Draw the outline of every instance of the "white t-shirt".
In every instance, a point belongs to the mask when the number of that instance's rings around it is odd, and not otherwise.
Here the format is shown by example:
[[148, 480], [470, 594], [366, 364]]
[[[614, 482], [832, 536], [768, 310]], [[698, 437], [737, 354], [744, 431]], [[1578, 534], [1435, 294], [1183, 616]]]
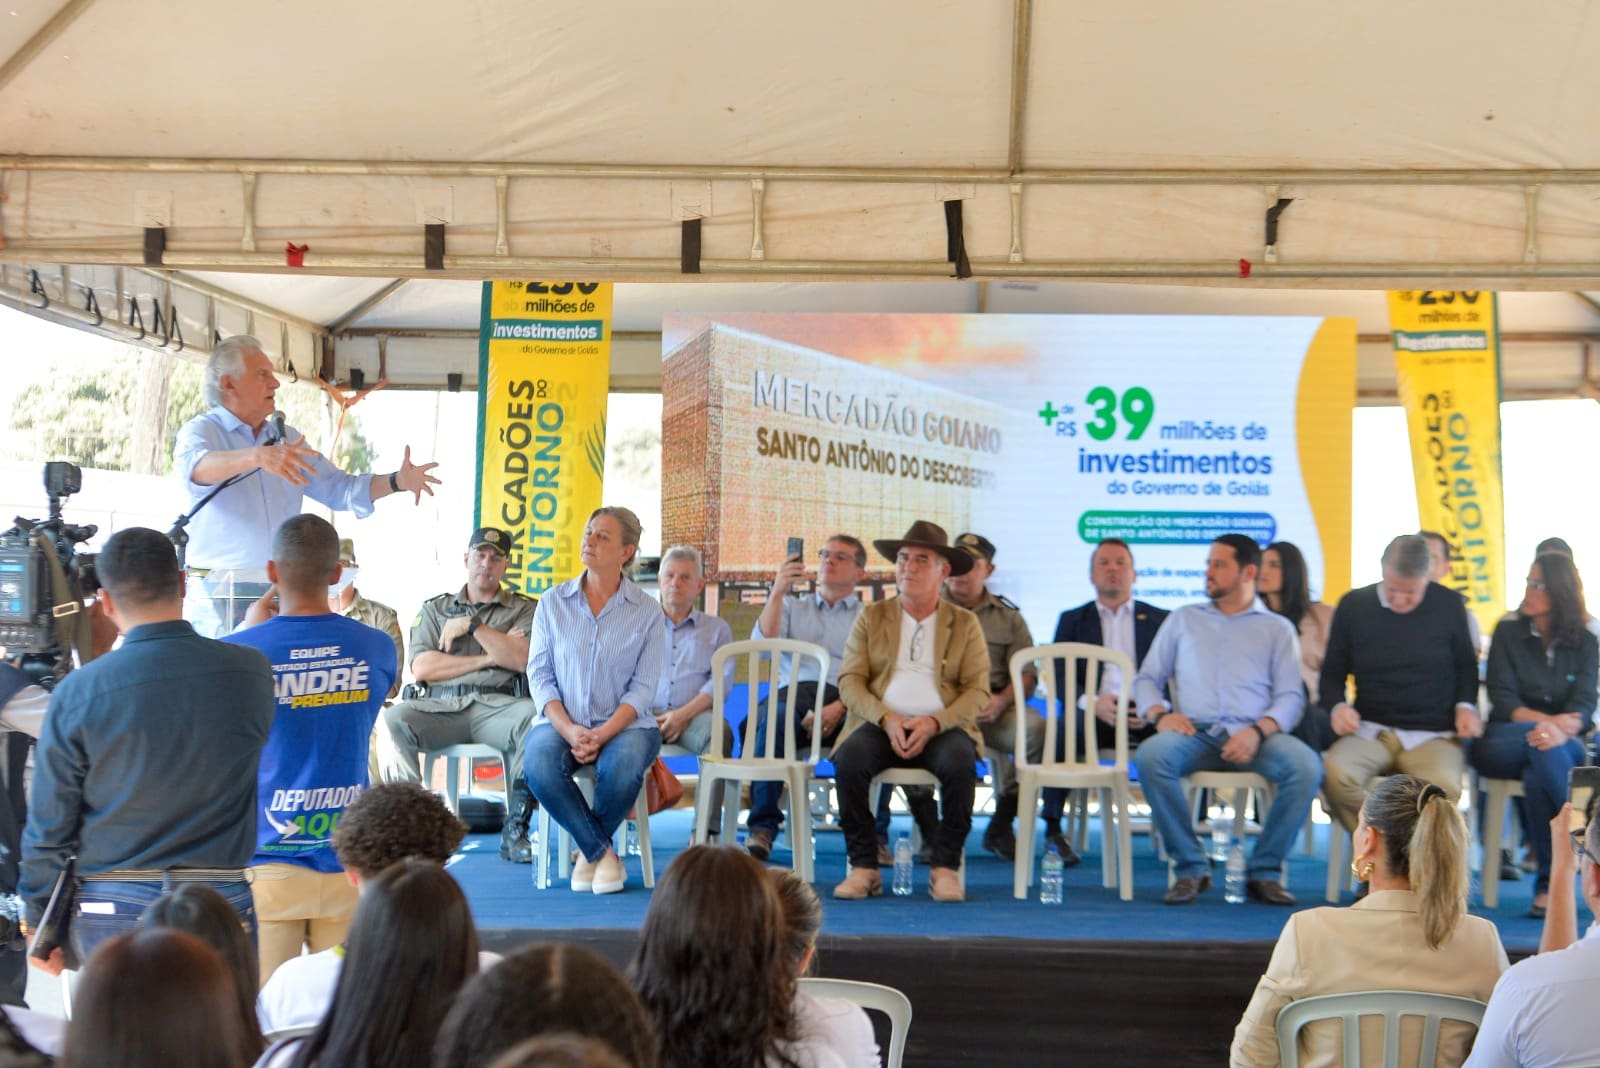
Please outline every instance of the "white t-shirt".
[[53, 1057], [58, 1057], [63, 1047], [68, 1021], [60, 1016], [16, 1006], [4, 1006], [4, 1011], [12, 1024], [23, 1038], [41, 1052]]
[[937, 685], [934, 643], [937, 612], [920, 621], [914, 619], [902, 609], [898, 655], [889, 684], [883, 696], [883, 704], [901, 716], [912, 717], [937, 714], [945, 708]]
[[[257, 1013], [264, 1034], [319, 1024], [330, 1006], [343, 960], [342, 950], [336, 948], [293, 958], [281, 964], [258, 995]], [[500, 955], [482, 950], [479, 955], [479, 971], [487, 970], [502, 961]]]
[[847, 1068], [881, 1068], [880, 1051], [876, 1044], [872, 1025], [865, 1011], [851, 1001], [838, 998], [817, 998], [802, 991], [796, 993], [793, 1008], [796, 1032], [803, 1041], [830, 1049]]

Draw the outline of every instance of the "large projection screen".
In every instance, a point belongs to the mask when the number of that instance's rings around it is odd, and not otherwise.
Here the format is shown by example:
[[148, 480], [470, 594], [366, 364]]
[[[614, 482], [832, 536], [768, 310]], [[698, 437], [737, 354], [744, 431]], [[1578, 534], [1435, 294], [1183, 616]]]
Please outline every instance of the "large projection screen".
[[[1352, 412], [1355, 384], [1355, 323], [1345, 318], [806, 314], [668, 315], [663, 324], [663, 531], [666, 542], [701, 546], [712, 577], [727, 580], [769, 577], [791, 535], [805, 538], [809, 558], [834, 531], [872, 539], [897, 537], [918, 517], [986, 536], [998, 546], [992, 588], [1020, 604], [1037, 639], [1047, 640], [1059, 612], [1092, 598], [1087, 566], [1094, 543], [1107, 536], [1131, 543], [1139, 573], [1135, 596], [1166, 607], [1202, 599], [1207, 543], [1224, 532], [1296, 543], [1306, 557], [1314, 597], [1333, 601], [1349, 586]], [[868, 566], [883, 573], [893, 568], [875, 553]]]

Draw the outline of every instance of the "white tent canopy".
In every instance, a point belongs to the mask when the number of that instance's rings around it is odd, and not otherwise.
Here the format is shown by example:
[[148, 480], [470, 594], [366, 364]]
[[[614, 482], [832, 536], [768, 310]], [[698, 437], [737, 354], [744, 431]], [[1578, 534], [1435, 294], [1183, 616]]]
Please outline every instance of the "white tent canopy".
[[[305, 2], [177, 6], [154, 0], [11, 0], [0, 30], [0, 300], [127, 337], [163, 312], [155, 343], [204, 350], [213, 331], [253, 330], [295, 368], [429, 386], [474, 368], [477, 289], [466, 279], [529, 277], [685, 282], [618, 289], [618, 329], [654, 332], [661, 310], [769, 307], [984, 311], [1227, 310], [1356, 313], [1364, 335], [1385, 331], [1380, 301], [1369, 294], [1295, 294], [1282, 289], [1481, 288], [1532, 290], [1600, 288], [1600, 72], [1598, 4], [1584, 0], [1510, 11], [1500, 4], [1242, 3], [1225, 6], [1011, 0], [824, 0], [795, 9], [694, 0], [668, 4]], [[1578, 383], [1594, 312], [1568, 296], [1507, 305], [1508, 349], [1537, 367], [1521, 389], [1571, 391]], [[699, 282], [874, 279], [874, 287], [702, 287]], [[647, 387], [651, 372], [624, 352], [617, 384]], [[1088, 281], [1202, 283], [1196, 291], [1074, 284]], [[924, 287], [883, 281], [971, 277]]]

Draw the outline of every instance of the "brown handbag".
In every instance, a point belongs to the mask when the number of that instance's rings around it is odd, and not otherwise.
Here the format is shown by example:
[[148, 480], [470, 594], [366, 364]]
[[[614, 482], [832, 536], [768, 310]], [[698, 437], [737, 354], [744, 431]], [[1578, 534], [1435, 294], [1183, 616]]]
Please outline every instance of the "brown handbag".
[[[666, 809], [674, 807], [682, 798], [685, 791], [682, 783], [658, 756], [647, 770], [644, 781], [648, 812], [652, 815]], [[630, 812], [629, 818], [636, 818], [636, 812]]]

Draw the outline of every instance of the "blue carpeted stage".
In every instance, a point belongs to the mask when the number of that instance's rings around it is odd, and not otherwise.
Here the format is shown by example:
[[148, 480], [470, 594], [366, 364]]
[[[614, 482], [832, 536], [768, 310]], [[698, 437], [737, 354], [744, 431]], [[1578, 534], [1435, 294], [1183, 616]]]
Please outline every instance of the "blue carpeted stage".
[[[919, 869], [915, 894], [856, 902], [833, 901], [827, 893], [845, 871], [842, 835], [821, 831], [817, 836], [817, 887], [824, 900], [824, 936], [819, 947], [820, 974], [886, 982], [906, 990], [917, 1009], [906, 1063], [913, 1065], [1031, 1064], [1212, 1065], [1224, 1063], [1233, 1028], [1289, 911], [1253, 903], [1228, 905], [1219, 884], [1189, 907], [1163, 906], [1166, 875], [1146, 836], [1134, 836], [1135, 897], [1128, 903], [1101, 885], [1097, 827], [1082, 865], [1066, 871], [1065, 904], [1056, 906], [1012, 899], [1012, 867], [978, 848], [986, 815], [978, 815], [968, 847], [967, 903], [936, 905], [926, 895], [926, 872]], [[629, 888], [608, 898], [570, 892], [561, 881], [544, 891], [534, 888], [531, 868], [499, 861], [495, 836], [470, 837], [451, 869], [465, 888], [488, 947], [504, 949], [540, 939], [580, 941], [625, 965], [649, 901], [636, 857], [628, 859]], [[1534, 880], [1502, 883], [1499, 908], [1473, 911], [1494, 921], [1513, 961], [1536, 948], [1541, 924], [1525, 917]], [[1303, 907], [1321, 907], [1326, 876], [1327, 826], [1320, 824], [1316, 856], [1291, 855], [1287, 878]], [[651, 818], [658, 875], [688, 841], [692, 813], [680, 808]], [[789, 863], [786, 841], [780, 839], [773, 863]], [[907, 816], [896, 814], [895, 832], [910, 828]]]

